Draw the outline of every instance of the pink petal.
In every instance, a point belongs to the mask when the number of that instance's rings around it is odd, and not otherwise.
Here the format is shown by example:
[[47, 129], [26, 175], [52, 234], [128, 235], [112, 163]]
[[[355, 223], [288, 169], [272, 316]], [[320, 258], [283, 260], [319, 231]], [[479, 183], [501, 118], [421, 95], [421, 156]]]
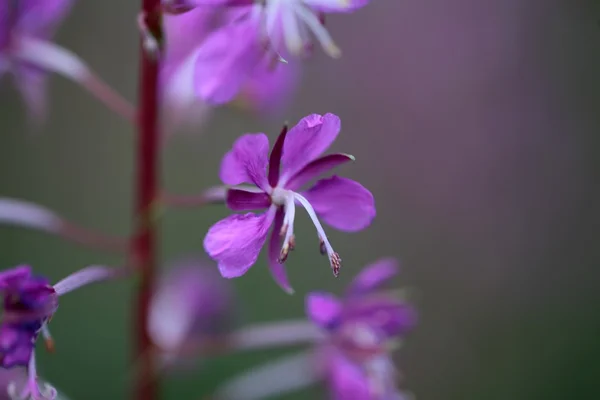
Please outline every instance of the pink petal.
[[304, 194], [319, 216], [328, 224], [340, 230], [350, 232], [358, 231], [368, 226], [372, 221], [376, 214], [375, 204], [373, 196], [369, 191], [357, 182], [349, 179], [334, 176], [320, 181]]
[[29, 113], [34, 120], [38, 122], [44, 121], [47, 113], [46, 89], [47, 73], [35, 67], [19, 65], [15, 70], [15, 79], [17, 88], [23, 98]]
[[288, 106], [299, 83], [301, 72], [300, 63], [290, 60], [288, 64], [277, 61], [268, 60], [268, 62], [260, 65], [255, 69], [243, 87], [239, 99], [244, 107], [252, 112], [269, 115], [273, 115], [282, 112]]
[[226, 278], [232, 278], [244, 275], [247, 271], [256, 261], [263, 245], [264, 245], [269, 228], [273, 221], [275, 213], [273, 208], [262, 214], [258, 215], [252, 213], [232, 215], [218, 222], [210, 228], [204, 240], [204, 247], [209, 256], [218, 262], [218, 266], [222, 276]]
[[268, 187], [267, 174], [269, 143], [267, 136], [262, 133], [257, 134], [246, 134], [237, 139], [233, 146], [232, 150], [225, 154], [221, 164], [220, 174], [220, 178], [226, 185], [236, 185], [244, 183], [252, 183], [264, 190]]
[[324, 173], [329, 171], [337, 166], [350, 161], [354, 161], [354, 157], [350, 155], [341, 153], [337, 153], [318, 158], [307, 165], [290, 178], [288, 182], [284, 184], [285, 188], [290, 190], [295, 191], [314, 178]]
[[331, 355], [329, 366], [329, 386], [333, 400], [371, 400], [372, 398], [370, 394], [368, 377], [364, 373], [358, 364], [352, 362], [340, 353], [336, 352]]
[[409, 331], [416, 325], [418, 316], [416, 311], [413, 307], [398, 299], [383, 297], [377, 298], [354, 298], [345, 303], [345, 307], [343, 311], [343, 319], [346, 321], [354, 320], [365, 324], [390, 337], [398, 336]]
[[335, 139], [340, 131], [341, 123], [340, 118], [332, 114], [327, 114], [323, 116], [317, 114], [313, 114], [304, 118], [288, 132], [284, 145], [282, 161], [282, 179], [287, 180], [305, 166], [318, 157], [328, 148]]
[[342, 304], [334, 295], [327, 293], [314, 292], [308, 294], [305, 301], [305, 312], [312, 321], [319, 326], [328, 329], [334, 324], [341, 313], [342, 309]]
[[232, 210], [237, 211], [244, 211], [268, 208], [271, 204], [270, 196], [263, 192], [258, 193], [237, 189], [228, 189], [226, 202], [228, 207]]
[[3, 289], [9, 287], [16, 281], [19, 281], [31, 277], [32, 273], [31, 267], [27, 265], [22, 265], [0, 272], [0, 289]]
[[290, 294], [295, 293], [289, 282], [284, 263], [279, 263], [278, 259], [281, 248], [281, 241], [280, 232], [283, 222], [284, 213], [281, 208], [277, 210], [269, 242], [268, 253], [268, 262], [271, 273], [274, 279], [280, 287]]
[[356, 276], [347, 290], [347, 293], [352, 296], [365, 294], [377, 288], [396, 275], [399, 271], [399, 266], [397, 260], [390, 258], [383, 258], [367, 266]]
[[17, 23], [16, 29], [20, 32], [25, 34], [43, 39], [47, 39], [53, 34], [56, 27], [68, 13], [74, 1], [72, 0], [45, 0], [25, 1], [21, 0], [19, 5], [21, 8]]
[[242, 22], [229, 24], [211, 34], [202, 44], [196, 60], [195, 71], [195, 87], [197, 95], [207, 102], [214, 104], [224, 104], [234, 99], [255, 68], [259, 63], [263, 55], [263, 50], [259, 44], [257, 27], [252, 18]]

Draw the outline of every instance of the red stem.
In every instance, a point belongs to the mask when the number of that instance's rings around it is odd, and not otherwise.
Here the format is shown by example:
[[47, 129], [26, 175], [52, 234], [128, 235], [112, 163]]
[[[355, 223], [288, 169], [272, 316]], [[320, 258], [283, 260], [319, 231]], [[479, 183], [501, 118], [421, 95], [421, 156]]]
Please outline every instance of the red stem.
[[[144, 47], [142, 38], [141, 45], [141, 59], [139, 89], [137, 172], [137, 194], [135, 214], [136, 236], [132, 242], [131, 259], [140, 275], [140, 280], [135, 307], [134, 331], [135, 349], [134, 360], [139, 363], [141, 370], [134, 384], [134, 400], [156, 400], [159, 396], [159, 389], [155, 365], [155, 353], [152, 341], [147, 332], [149, 308], [156, 267], [155, 230], [152, 214], [152, 210], [157, 198], [158, 178], [159, 135], [158, 82], [159, 62], [156, 54], [150, 54]], [[160, 17], [155, 11], [160, 4], [160, 0], [142, 0], [142, 13], [147, 16], [146, 23], [149, 30], [157, 39], [161, 39], [161, 28]]]

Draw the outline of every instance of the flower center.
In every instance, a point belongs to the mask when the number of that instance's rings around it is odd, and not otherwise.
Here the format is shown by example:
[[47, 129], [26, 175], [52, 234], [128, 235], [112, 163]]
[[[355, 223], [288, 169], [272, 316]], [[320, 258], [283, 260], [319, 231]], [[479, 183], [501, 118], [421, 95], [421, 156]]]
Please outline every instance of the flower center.
[[339, 344], [349, 357], [361, 361], [365, 361], [383, 353], [386, 349], [384, 341], [381, 335], [365, 323], [348, 323], [343, 325], [337, 333], [337, 340], [339, 340]]
[[290, 191], [279, 187], [275, 187], [272, 192], [270, 196], [271, 196], [271, 200], [274, 205], [281, 206], [285, 206], [287, 201], [289, 201], [290, 197], [293, 198], [293, 192]]

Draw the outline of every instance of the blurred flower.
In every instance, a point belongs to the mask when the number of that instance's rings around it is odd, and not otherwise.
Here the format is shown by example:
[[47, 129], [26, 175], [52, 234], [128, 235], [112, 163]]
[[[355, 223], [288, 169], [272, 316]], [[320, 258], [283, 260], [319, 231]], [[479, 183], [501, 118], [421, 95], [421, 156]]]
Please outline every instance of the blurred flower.
[[161, 351], [165, 367], [185, 358], [189, 359], [197, 357], [202, 346], [206, 339], [213, 339], [228, 330], [231, 322], [233, 307], [233, 294], [228, 282], [222, 279], [214, 268], [199, 260], [191, 259], [181, 261], [170, 267], [159, 281], [153, 296], [150, 308], [148, 329], [153, 341]]
[[[199, 50], [199, 46], [218, 23], [224, 11], [214, 7], [201, 7], [179, 15], [164, 15], [163, 24], [165, 39], [165, 49], [160, 75], [162, 95], [162, 104], [167, 126], [166, 130], [169, 134], [183, 124], [199, 125], [207, 118], [210, 108], [201, 97], [197, 96], [194, 90], [194, 66]], [[181, 7], [184, 2], [178, 0], [176, 3]]]
[[390, 355], [393, 341], [412, 329], [416, 322], [416, 313], [413, 308], [401, 300], [384, 292], [376, 291], [380, 286], [397, 273], [398, 268], [394, 260], [383, 259], [365, 268], [355, 279], [343, 299], [339, 299], [328, 293], [311, 293], [306, 298], [306, 311], [310, 319], [328, 333], [329, 337], [318, 350], [319, 365], [324, 366], [332, 397], [339, 400], [380, 400], [403, 399], [395, 384], [396, 371]]
[[273, 114], [281, 112], [286, 108], [292, 99], [301, 75], [301, 64], [296, 60], [291, 60], [287, 63], [283, 63], [276, 60], [263, 60], [254, 70], [242, 87], [238, 96], [232, 103], [233, 106], [249, 112], [265, 115], [266, 114]]
[[91, 266], [74, 273], [52, 286], [46, 278], [33, 275], [30, 266], [19, 266], [0, 273], [0, 290], [4, 297], [3, 320], [0, 326], [0, 365], [4, 368], [11, 368], [17, 366], [27, 366], [28, 376], [27, 382], [18, 397], [24, 399], [53, 399], [56, 395], [56, 391], [49, 384], [42, 390], [38, 387], [34, 349], [35, 343], [40, 333], [45, 339], [47, 348], [52, 351], [54, 344], [49, 331], [47, 325], [58, 307], [58, 297], [73, 290], [90, 283], [107, 279], [114, 276], [114, 269], [97, 266]]
[[70, 9], [73, 0], [0, 0], [0, 75], [10, 69], [14, 75], [17, 87], [31, 111], [40, 118], [45, 112], [45, 80], [47, 67], [53, 65], [50, 69], [56, 69], [58, 64], [63, 64], [60, 68], [69, 67], [65, 64], [70, 62], [64, 58], [54, 59], [58, 54], [53, 46], [48, 43], [58, 25]]
[[220, 178], [226, 185], [253, 184], [252, 187], [230, 188], [227, 193], [227, 205], [234, 211], [268, 209], [262, 214], [249, 213], [232, 215], [218, 222], [210, 228], [204, 240], [205, 251], [217, 261], [222, 276], [229, 278], [242, 276], [255, 262], [266, 240], [269, 229], [273, 226], [269, 244], [268, 259], [272, 275], [278, 284], [288, 292], [292, 291], [283, 265], [290, 251], [295, 247], [294, 226], [296, 202], [304, 207], [317, 230], [321, 253], [328, 255], [332, 270], [337, 276], [342, 261], [332, 247], [319, 220], [318, 216], [330, 225], [340, 230], [349, 232], [358, 231], [368, 226], [375, 216], [375, 206], [372, 194], [357, 182], [336, 176], [318, 181], [313, 187], [300, 193], [300, 189], [313, 178], [343, 163], [354, 160], [352, 156], [340, 153], [320, 156], [336, 138], [340, 130], [340, 119], [332, 114], [321, 115], [313, 114], [304, 118], [288, 132], [284, 129], [275, 143], [269, 157], [269, 140], [264, 133], [246, 134], [239, 138], [224, 158], [221, 165]]
[[114, 111], [131, 120], [135, 119], [135, 111], [131, 105], [102, 81], [73, 53], [51, 42], [52, 37], [58, 25], [69, 11], [73, 0], [0, 0], [0, 76], [8, 71], [13, 73], [17, 87], [24, 99], [29, 111], [37, 121], [42, 120], [46, 112], [46, 77], [49, 72], [58, 73], [78, 83]]
[[[174, 75], [177, 89], [183, 98], [190, 98], [194, 94], [204, 101], [216, 105], [224, 104], [232, 101], [240, 94], [238, 101], [256, 111], [264, 112], [287, 97], [293, 89], [297, 80], [298, 66], [287, 66], [287, 55], [304, 56], [312, 47], [310, 36], [311, 31], [331, 57], [338, 57], [342, 54], [323, 25], [324, 13], [351, 12], [367, 4], [368, 0], [268, 0], [260, 3], [250, 0], [218, 0], [178, 1], [169, 1], [167, 8], [186, 11], [184, 15], [192, 14], [221, 13], [227, 16], [221, 22], [218, 29], [208, 30], [205, 21], [200, 20], [195, 28], [191, 23], [187, 29], [188, 33], [166, 45], [179, 46], [178, 41], [195, 42], [197, 48], [189, 51], [189, 57], [179, 63], [178, 73]], [[180, 20], [183, 26], [182, 15], [173, 17], [174, 24]], [[204, 34], [199, 38], [192, 32], [202, 29]]]
[[238, 334], [241, 339], [239, 348], [253, 348], [270, 343], [274, 346], [296, 344], [302, 341], [313, 343], [311, 350], [278, 359], [251, 369], [229, 380], [215, 392], [215, 400], [258, 400], [299, 390], [323, 380], [328, 384], [331, 400], [404, 400], [410, 397], [396, 388], [397, 373], [391, 355], [395, 342], [416, 325], [416, 311], [395, 292], [380, 290], [381, 286], [398, 272], [397, 262], [392, 259], [382, 259], [364, 268], [354, 280], [343, 298], [339, 299], [328, 293], [311, 293], [306, 298], [306, 312], [311, 321], [310, 326], [318, 329], [318, 334], [296, 321], [284, 321], [247, 328]]

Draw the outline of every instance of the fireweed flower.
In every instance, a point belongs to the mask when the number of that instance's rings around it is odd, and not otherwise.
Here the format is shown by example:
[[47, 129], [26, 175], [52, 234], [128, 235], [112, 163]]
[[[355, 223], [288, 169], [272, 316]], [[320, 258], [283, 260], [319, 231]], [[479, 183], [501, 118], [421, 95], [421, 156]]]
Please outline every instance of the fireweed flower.
[[394, 340], [400, 337], [412, 328], [417, 320], [415, 311], [401, 300], [386, 293], [376, 291], [379, 287], [398, 272], [398, 267], [393, 260], [383, 259], [365, 268], [355, 279], [347, 291], [345, 297], [341, 300], [328, 293], [311, 293], [306, 298], [306, 311], [310, 319], [327, 333], [330, 338], [318, 347], [317, 358], [325, 368], [324, 372], [333, 398], [343, 400], [388, 400], [405, 398], [398, 392], [395, 383], [397, 373], [390, 355]]
[[[211, 104], [222, 104], [232, 101], [242, 90], [254, 92], [256, 100], [261, 98], [255, 94], [269, 94], [270, 90], [258, 92], [252, 87], [264, 87], [271, 80], [277, 81], [277, 77], [271, 77], [264, 72], [275, 72], [274, 63], [284, 63], [276, 69], [281, 76], [289, 76], [280, 83], [285, 87], [293, 87], [295, 71], [285, 65], [288, 55], [296, 57], [306, 55], [312, 47], [311, 32], [318, 40], [328, 55], [339, 58], [341, 52], [323, 25], [325, 13], [351, 12], [367, 4], [368, 0], [265, 0], [261, 1], [245, 0], [199, 0], [194, 2], [188, 1], [183, 4], [172, 4], [174, 8], [201, 10], [220, 8], [227, 10], [228, 18], [204, 40], [198, 42], [198, 48], [188, 60], [187, 68], [194, 71], [192, 79], [189, 72], [183, 75], [188, 78], [180, 80], [187, 82], [186, 87], [193, 87], [196, 95]], [[275, 96], [271, 102], [276, 102], [279, 96]]]
[[[71, 0], [0, 0], [0, 74], [10, 70], [14, 73], [16, 85], [27, 104], [34, 113], [40, 115], [44, 112], [45, 73], [44, 68], [49, 63], [59, 63], [65, 60], [52, 60], [51, 58], [56, 55], [55, 50], [47, 41], [51, 38], [57, 26], [69, 10], [72, 2]], [[41, 57], [45, 60], [42, 65], [38, 62]], [[40, 51], [44, 54], [34, 54]]]
[[233, 294], [228, 282], [222, 279], [212, 266], [200, 260], [190, 259], [179, 261], [169, 268], [159, 281], [152, 298], [150, 309], [148, 330], [155, 344], [161, 351], [163, 367], [172, 366], [175, 362], [198, 357], [205, 338], [214, 338], [228, 330], [232, 319], [233, 303]]
[[341, 231], [352, 232], [362, 230], [370, 224], [376, 213], [373, 195], [356, 181], [335, 176], [319, 181], [308, 190], [301, 190], [307, 182], [343, 163], [354, 160], [353, 156], [340, 153], [320, 156], [336, 138], [340, 130], [340, 118], [332, 114], [321, 115], [313, 114], [304, 118], [288, 132], [285, 128], [277, 139], [269, 156], [269, 140], [264, 133], [246, 134], [239, 138], [224, 158], [221, 165], [220, 178], [227, 185], [253, 184], [255, 186], [231, 188], [227, 191], [226, 201], [229, 208], [235, 211], [266, 209], [262, 214], [249, 213], [232, 215], [218, 222], [210, 228], [204, 240], [204, 249], [217, 262], [222, 276], [229, 278], [242, 276], [255, 263], [272, 226], [268, 249], [268, 257], [271, 273], [278, 284], [286, 291], [292, 292], [283, 264], [295, 246], [294, 223], [297, 203], [305, 209], [316, 228], [322, 254], [327, 254], [333, 273], [338, 275], [342, 258], [334, 251], [318, 218]]
[[9, 385], [9, 395], [14, 399], [31, 399], [35, 400], [54, 399], [56, 395], [56, 390], [48, 384], [44, 384], [44, 388], [38, 387], [34, 347], [40, 332], [45, 339], [48, 350], [53, 350], [53, 341], [47, 325], [58, 307], [58, 297], [84, 285], [113, 277], [115, 273], [114, 269], [97, 266], [90, 266], [72, 274], [52, 286], [46, 278], [33, 275], [30, 266], [19, 266], [0, 273], [0, 290], [4, 298], [3, 319], [0, 325], [0, 365], [4, 368], [11, 368], [21, 366], [26, 367], [28, 376], [25, 386], [17, 394], [16, 385]]
[[[311, 293], [306, 298], [306, 312], [313, 326], [319, 330], [320, 336], [299, 327], [298, 323], [282, 322], [262, 329], [263, 340], [285, 343], [282, 339], [293, 342], [289, 336], [296, 336], [296, 340], [313, 338], [314, 345], [311, 351], [297, 354], [252, 369], [231, 380], [215, 393], [218, 400], [256, 400], [300, 389], [322, 380], [326, 381], [332, 400], [399, 400], [409, 398], [396, 387], [396, 372], [391, 356], [394, 342], [405, 335], [416, 324], [416, 311], [394, 292], [380, 290], [381, 286], [398, 272], [398, 266], [393, 259], [382, 259], [367, 267], [356, 277], [346, 292], [344, 297], [340, 299], [329, 293]], [[254, 328], [255, 337], [260, 328]], [[294, 326], [293, 331], [287, 326]]]
[[280, 112], [286, 108], [292, 98], [300, 79], [301, 72], [300, 63], [295, 60], [291, 60], [287, 63], [282, 63], [275, 60], [275, 62], [264, 62], [257, 66], [242, 87], [238, 96], [232, 103], [233, 106], [249, 112], [265, 115], [272, 115]]
[[55, 30], [71, 8], [73, 0], [0, 0], [0, 76], [9, 71], [14, 75], [16, 85], [31, 113], [40, 120], [46, 112], [45, 89], [46, 76], [50, 72], [55, 72], [77, 82], [110, 107], [128, 117], [133, 113], [129, 105], [94, 75], [92, 71], [73, 53], [51, 42]]

